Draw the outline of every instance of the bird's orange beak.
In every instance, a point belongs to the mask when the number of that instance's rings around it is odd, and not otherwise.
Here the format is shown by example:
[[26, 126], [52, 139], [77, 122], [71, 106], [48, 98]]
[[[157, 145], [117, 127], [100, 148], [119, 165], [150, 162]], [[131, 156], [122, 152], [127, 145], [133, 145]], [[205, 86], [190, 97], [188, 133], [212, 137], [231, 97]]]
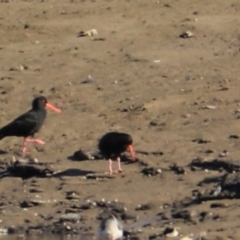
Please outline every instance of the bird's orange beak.
[[61, 110], [57, 108], [51, 104], [50, 103], [46, 103], [45, 107], [58, 113], [61, 113]]
[[130, 153], [132, 157], [132, 160], [135, 161], [136, 160], [135, 155], [135, 154], [134, 150], [133, 145], [128, 145], [128, 150]]

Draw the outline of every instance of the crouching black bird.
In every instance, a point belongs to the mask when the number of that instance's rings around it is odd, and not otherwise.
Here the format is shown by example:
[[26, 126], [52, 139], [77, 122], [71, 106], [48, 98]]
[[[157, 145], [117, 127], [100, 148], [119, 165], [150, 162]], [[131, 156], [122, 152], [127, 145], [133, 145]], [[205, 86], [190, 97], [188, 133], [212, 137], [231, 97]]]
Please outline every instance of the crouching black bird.
[[[111, 174], [123, 171], [121, 167], [121, 160], [120, 158], [121, 154], [127, 150], [131, 153], [132, 159], [134, 161], [136, 160], [134, 151], [133, 146], [133, 141], [132, 137], [128, 134], [124, 133], [113, 132], [109, 132], [102, 137], [99, 142], [98, 147], [101, 153], [104, 157], [104, 158], [109, 160], [109, 169], [108, 173]], [[117, 159], [118, 167], [117, 171], [113, 171], [112, 166], [112, 161], [113, 159]]]

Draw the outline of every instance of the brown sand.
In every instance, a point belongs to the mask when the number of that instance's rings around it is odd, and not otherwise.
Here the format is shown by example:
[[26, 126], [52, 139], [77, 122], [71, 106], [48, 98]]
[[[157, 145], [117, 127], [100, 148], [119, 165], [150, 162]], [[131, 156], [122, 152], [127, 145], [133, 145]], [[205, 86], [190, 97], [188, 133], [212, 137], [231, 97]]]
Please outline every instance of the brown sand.
[[[1, 59], [0, 76], [1, 126], [28, 109], [34, 96], [43, 95], [52, 103], [62, 109], [61, 115], [49, 112], [44, 126], [37, 136], [48, 143], [37, 148], [30, 144], [31, 156], [38, 158], [42, 162], [52, 162], [55, 168], [62, 170], [74, 168], [89, 171], [105, 172], [108, 163], [104, 161], [90, 161], [76, 162], [66, 159], [80, 148], [95, 151], [98, 138], [110, 130], [128, 132], [133, 136], [136, 150], [163, 151], [164, 156], [144, 155], [137, 156], [152, 166], [167, 169], [172, 162], [184, 167], [195, 157], [206, 157], [205, 150], [210, 149], [214, 152], [207, 157], [214, 159], [224, 150], [228, 150], [230, 159], [237, 159], [240, 151], [238, 140], [229, 140], [229, 134], [239, 134], [239, 120], [234, 112], [240, 108], [239, 85], [239, 65], [240, 59], [239, 48], [240, 4], [239, 0], [200, 1], [196, 0], [124, 1], [113, 0], [103, 1], [65, 1], [61, 0], [33, 1], [14, 0], [9, 3], [0, 1], [0, 49]], [[77, 204], [83, 203], [88, 199], [122, 200], [132, 212], [139, 204], [151, 202], [157, 206], [146, 212], [136, 212], [141, 217], [159, 213], [163, 205], [189, 196], [200, 180], [207, 176], [215, 176], [216, 172], [188, 172], [183, 176], [176, 175], [172, 172], [164, 172], [162, 177], [145, 177], [140, 172], [141, 168], [138, 164], [124, 165], [125, 177], [118, 176], [114, 179], [105, 181], [83, 180], [80, 176], [64, 177], [61, 181], [57, 178], [37, 179], [37, 183], [44, 191], [38, 194], [40, 199], [54, 199], [58, 202], [66, 202], [66, 192], [72, 190], [79, 192], [81, 198]], [[22, 180], [18, 178], [2, 178], [0, 188], [2, 199], [8, 202], [1, 216], [0, 227], [22, 224], [27, 218], [32, 224], [41, 223], [42, 219], [33, 214], [38, 213], [56, 215], [58, 210], [64, 212], [60, 204], [52, 204], [30, 208], [26, 211], [19, 207], [19, 201], [36, 197], [36, 193], [23, 192]], [[222, 217], [222, 221], [207, 220], [194, 225], [174, 223], [183, 236], [193, 233], [207, 232], [207, 239], [216, 239], [218, 235], [225, 239], [239, 239], [238, 221], [239, 217], [238, 200], [224, 201], [230, 205], [225, 209], [211, 209], [212, 213], [217, 213]], [[0, 158], [3, 161], [20, 152], [21, 138], [5, 138], [0, 143], [0, 149], [8, 152]], [[77, 38], [78, 32], [97, 28], [98, 36]], [[97, 210], [90, 210], [83, 213], [87, 217], [86, 226], [96, 219]], [[184, 39], [178, 36], [189, 29], [195, 37]], [[196, 138], [203, 138], [212, 142], [200, 145], [191, 141]], [[193, 209], [209, 211], [209, 203], [203, 203]], [[95, 80], [91, 83], [82, 84], [89, 74]], [[147, 229], [143, 234], [162, 232], [158, 229]], [[21, 66], [28, 66], [25, 70], [14, 69]], [[205, 109], [209, 105], [213, 105], [217, 109]], [[63, 180], [65, 184], [58, 190]]]

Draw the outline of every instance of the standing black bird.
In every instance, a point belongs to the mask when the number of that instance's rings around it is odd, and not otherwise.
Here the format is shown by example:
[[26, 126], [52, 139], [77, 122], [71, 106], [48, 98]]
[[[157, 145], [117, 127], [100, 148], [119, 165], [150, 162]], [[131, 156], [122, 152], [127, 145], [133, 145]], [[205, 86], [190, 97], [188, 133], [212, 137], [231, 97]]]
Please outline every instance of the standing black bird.
[[[127, 150], [131, 153], [132, 159], [134, 162], [135, 160], [135, 155], [133, 147], [133, 141], [132, 137], [128, 134], [124, 133], [113, 132], [109, 132], [102, 137], [99, 142], [98, 147], [101, 153], [104, 157], [105, 158], [109, 160], [109, 170], [108, 172], [110, 175], [114, 173], [121, 172], [122, 172], [120, 155]], [[112, 167], [112, 161], [113, 159], [117, 159], [118, 165], [118, 170], [113, 172]]]
[[[5, 126], [0, 129], [0, 140], [4, 138], [5, 137], [15, 136], [20, 137], [24, 137], [22, 150], [24, 154], [27, 150], [26, 146], [27, 142], [32, 142], [40, 144], [45, 144], [45, 142], [39, 139], [33, 138], [34, 134], [40, 130], [43, 124], [46, 117], [47, 112], [45, 108], [47, 108], [59, 113], [61, 112], [61, 110], [57, 108], [49, 103], [48, 103], [46, 98], [42, 96], [35, 98], [32, 103], [32, 109], [17, 118]], [[32, 138], [28, 138], [30, 135]]]

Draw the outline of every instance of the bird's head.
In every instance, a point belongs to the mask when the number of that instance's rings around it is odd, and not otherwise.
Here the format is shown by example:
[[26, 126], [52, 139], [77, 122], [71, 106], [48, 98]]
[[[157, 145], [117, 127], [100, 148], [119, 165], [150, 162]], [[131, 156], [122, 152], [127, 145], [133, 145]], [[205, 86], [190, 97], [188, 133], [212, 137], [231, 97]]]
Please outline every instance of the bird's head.
[[58, 113], [61, 113], [61, 110], [48, 102], [46, 98], [44, 96], [41, 96], [37, 97], [33, 100], [32, 105], [33, 109], [36, 109], [45, 108], [49, 109]]

